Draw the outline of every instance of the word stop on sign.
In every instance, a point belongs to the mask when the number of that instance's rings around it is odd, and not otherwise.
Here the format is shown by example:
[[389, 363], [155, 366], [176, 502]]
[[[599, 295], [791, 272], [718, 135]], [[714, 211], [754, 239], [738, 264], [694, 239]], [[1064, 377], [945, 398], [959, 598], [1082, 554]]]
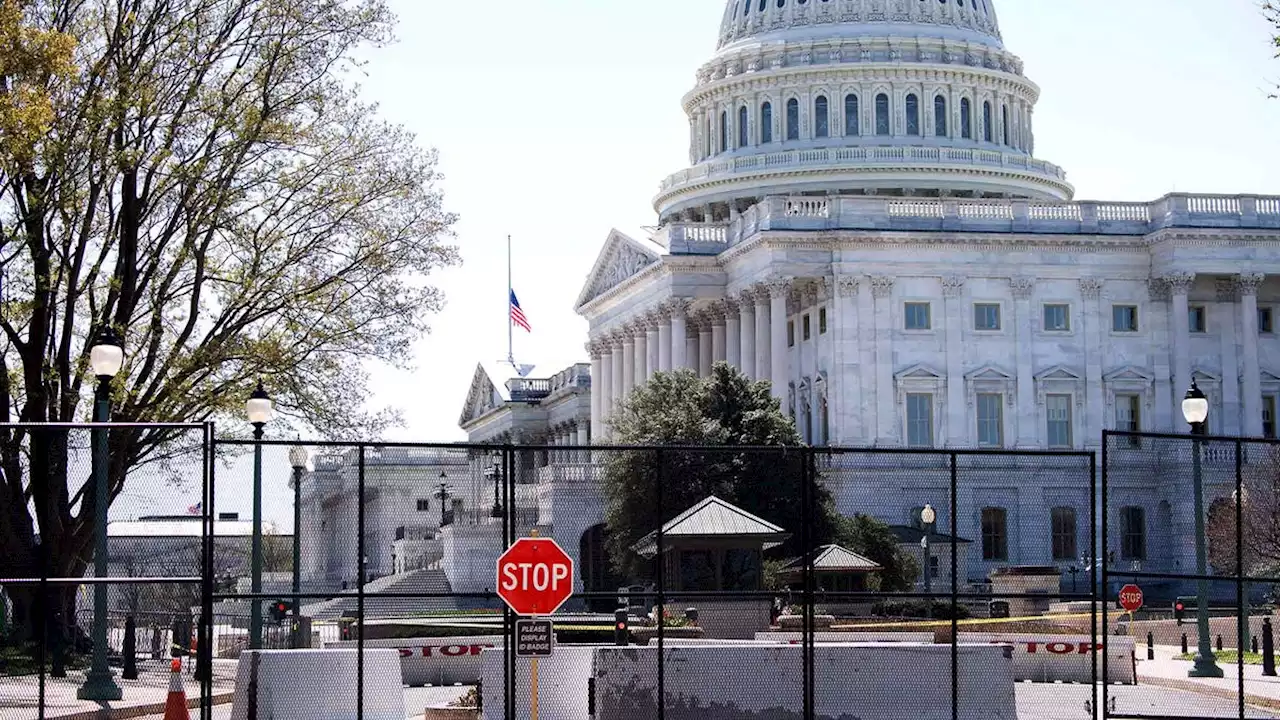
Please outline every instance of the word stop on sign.
[[560, 590], [562, 582], [569, 580], [571, 572], [570, 565], [562, 563], [552, 563], [512, 562], [503, 564], [501, 571], [501, 589], [505, 591], [530, 591], [541, 592], [549, 590], [555, 592]]

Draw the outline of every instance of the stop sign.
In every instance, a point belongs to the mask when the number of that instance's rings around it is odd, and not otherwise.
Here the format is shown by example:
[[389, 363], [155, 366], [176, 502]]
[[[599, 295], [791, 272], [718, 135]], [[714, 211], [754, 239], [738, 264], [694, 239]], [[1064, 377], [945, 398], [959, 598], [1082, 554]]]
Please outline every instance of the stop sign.
[[1135, 612], [1143, 606], [1143, 592], [1137, 585], [1131, 584], [1127, 584], [1120, 589], [1119, 596], [1120, 605], [1126, 611], [1131, 613]]
[[524, 616], [551, 615], [573, 594], [573, 561], [555, 541], [547, 538], [520, 538], [497, 560], [497, 581], [498, 595], [516, 614]]

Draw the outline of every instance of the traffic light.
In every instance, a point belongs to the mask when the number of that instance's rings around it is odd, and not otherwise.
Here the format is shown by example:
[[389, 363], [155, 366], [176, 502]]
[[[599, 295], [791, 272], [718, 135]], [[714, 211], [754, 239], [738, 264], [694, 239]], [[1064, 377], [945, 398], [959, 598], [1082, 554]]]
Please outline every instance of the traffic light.
[[627, 646], [630, 640], [629, 627], [628, 610], [624, 609], [619, 609], [615, 611], [615, 645], [620, 646]]
[[1178, 625], [1182, 625], [1184, 620], [1184, 614], [1187, 607], [1192, 601], [1197, 599], [1193, 596], [1188, 597], [1177, 597], [1174, 602], [1174, 614]]
[[271, 605], [270, 610], [272, 620], [277, 623], [282, 623], [292, 609], [292, 603], [284, 600], [277, 600]]

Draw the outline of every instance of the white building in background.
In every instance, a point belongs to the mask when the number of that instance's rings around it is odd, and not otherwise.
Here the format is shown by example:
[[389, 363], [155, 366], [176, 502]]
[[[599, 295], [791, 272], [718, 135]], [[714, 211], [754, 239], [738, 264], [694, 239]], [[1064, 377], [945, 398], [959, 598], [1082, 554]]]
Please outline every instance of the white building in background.
[[[1210, 432], [1273, 437], [1280, 386], [1280, 344], [1275, 317], [1280, 301], [1280, 197], [1174, 194], [1144, 202], [1078, 202], [1062, 168], [1034, 157], [1033, 110], [1041, 91], [1002, 41], [992, 0], [730, 0], [713, 54], [682, 101], [689, 120], [689, 166], [664, 179], [654, 203], [659, 225], [650, 233], [610, 232], [574, 308], [589, 324], [590, 368], [570, 368], [571, 382], [512, 380], [504, 394], [485, 370], [477, 370], [461, 423], [473, 442], [576, 444], [609, 442], [608, 418], [620, 399], [656, 372], [685, 367], [706, 375], [718, 360], [766, 381], [810, 444], [881, 448], [980, 448], [1097, 451], [1103, 429], [1181, 431], [1178, 401], [1194, 379], [1210, 398]], [[963, 468], [955, 532], [975, 543], [966, 560], [969, 579], [1006, 564], [1076, 566], [1090, 546], [1090, 480], [1083, 462], [1019, 460]], [[1108, 524], [1116, 560], [1173, 570], [1192, 555], [1189, 481], [1175, 471], [1158, 475], [1143, 468], [1112, 474]], [[551, 449], [518, 471], [528, 518], [583, 555], [586, 587], [608, 581], [597, 567], [601, 514], [597, 472], [588, 455]], [[894, 525], [913, 524], [917, 507], [933, 504], [941, 532], [950, 526], [947, 466], [931, 459], [858, 455], [838, 458], [824, 473], [843, 512], [868, 512]], [[1219, 496], [1228, 490], [1210, 462], [1210, 487]], [[483, 486], [483, 474], [472, 459], [471, 482]]]

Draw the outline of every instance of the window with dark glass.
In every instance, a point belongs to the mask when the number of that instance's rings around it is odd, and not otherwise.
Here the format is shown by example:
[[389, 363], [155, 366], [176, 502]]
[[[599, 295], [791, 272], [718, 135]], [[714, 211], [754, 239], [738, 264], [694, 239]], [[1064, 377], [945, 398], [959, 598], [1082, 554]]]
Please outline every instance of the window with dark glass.
[[1276, 418], [1276, 396], [1272, 395], [1262, 397], [1262, 422], [1263, 436], [1270, 439], [1274, 439], [1277, 437]]
[[819, 308], [819, 334], [825, 334], [827, 331], [827, 312], [826, 308]]
[[802, 336], [803, 340], [808, 341], [811, 336], [811, 330], [810, 315], [805, 313], [802, 317]]
[[983, 102], [983, 135], [984, 141], [989, 143], [993, 142], [993, 131], [991, 106], [989, 102]]
[[946, 137], [948, 124], [947, 119], [947, 100], [941, 95], [937, 95], [934, 101], [934, 111], [935, 117], [934, 121], [935, 129], [935, 135], [938, 137]]
[[974, 329], [980, 331], [997, 331], [1001, 329], [1000, 305], [997, 303], [978, 303], [974, 305]]
[[1194, 333], [1205, 333], [1207, 330], [1206, 308], [1203, 306], [1190, 306], [1188, 310], [1189, 332]]
[[1138, 332], [1138, 307], [1130, 305], [1117, 305], [1113, 307], [1113, 332]]
[[1003, 395], [988, 393], [977, 394], [976, 403], [978, 441], [979, 447], [1003, 447]]
[[429, 510], [430, 505], [429, 500], [425, 499], [417, 499], [416, 504], [416, 508], [418, 512], [425, 512]]
[[1047, 443], [1050, 448], [1060, 449], [1073, 447], [1072, 418], [1072, 396], [1068, 394], [1047, 394], [1046, 399], [1047, 427]]
[[724, 554], [724, 562], [722, 576], [722, 591], [755, 591], [761, 588], [761, 555], [758, 550], [742, 549], [727, 549]]
[[720, 141], [719, 146], [722, 153], [728, 151], [729, 135], [728, 118], [727, 111], [722, 111], [720, 115]]
[[930, 304], [926, 302], [908, 302], [904, 304], [904, 328], [907, 330], [931, 330]]
[[1117, 394], [1115, 398], [1115, 409], [1116, 413], [1115, 424], [1117, 431], [1126, 432], [1139, 432], [1141, 428], [1141, 411], [1140, 396], [1132, 394]]
[[1009, 115], [1007, 106], [1002, 106], [1002, 126], [1003, 144], [1009, 147], [1010, 143]]
[[738, 119], [738, 147], [745, 147], [749, 145], [749, 129], [748, 125], [749, 113], [745, 105], [739, 108]]
[[845, 96], [844, 105], [844, 115], [845, 127], [844, 134], [847, 136], [855, 136], [859, 134], [859, 105], [857, 96], [853, 94], [849, 94]]
[[794, 99], [789, 99], [786, 105], [786, 140], [798, 140], [800, 136], [800, 128], [798, 100]]
[[876, 134], [884, 136], [890, 135], [889, 97], [882, 92], [875, 97], [875, 112]]
[[760, 135], [762, 144], [771, 143], [773, 126], [772, 109], [771, 103], [765, 101], [761, 108], [761, 120]]
[[969, 98], [962, 98], [960, 103], [961, 113], [960, 121], [961, 129], [961, 137], [965, 139], [972, 139], [972, 117], [971, 104]]
[[1274, 332], [1273, 317], [1273, 309], [1269, 307], [1260, 307], [1258, 310], [1258, 329], [1259, 333], [1270, 334]]
[[1007, 512], [1004, 508], [988, 507], [981, 511], [982, 544], [983, 560], [988, 561], [1006, 561], [1008, 557], [1007, 530]]
[[687, 550], [680, 553], [680, 576], [682, 589], [686, 591], [713, 591], [717, 589], [717, 582], [714, 553], [709, 550], [701, 550], [695, 551]]
[[906, 134], [915, 136], [920, 134], [919, 122], [920, 118], [918, 97], [914, 94], [907, 94], [905, 101], [906, 123]]
[[825, 138], [829, 136], [829, 113], [828, 100], [825, 96], [819, 95], [814, 102], [815, 126], [815, 137], [820, 138]]
[[795, 331], [794, 321], [787, 321], [787, 341], [788, 347], [794, 347], [795, 341]]
[[909, 447], [933, 447], [934, 443], [933, 434], [933, 395], [925, 393], [911, 393], [906, 396], [907, 438]]
[[1070, 306], [1066, 304], [1046, 304], [1044, 307], [1044, 322], [1043, 329], [1047, 332], [1066, 332], [1070, 330]]
[[1077, 530], [1076, 513], [1073, 507], [1056, 507], [1051, 510], [1052, 556], [1054, 561], [1074, 561], [1077, 556]]
[[1121, 560], [1145, 560], [1147, 556], [1145, 513], [1143, 508], [1135, 506], [1126, 506], [1121, 509]]

